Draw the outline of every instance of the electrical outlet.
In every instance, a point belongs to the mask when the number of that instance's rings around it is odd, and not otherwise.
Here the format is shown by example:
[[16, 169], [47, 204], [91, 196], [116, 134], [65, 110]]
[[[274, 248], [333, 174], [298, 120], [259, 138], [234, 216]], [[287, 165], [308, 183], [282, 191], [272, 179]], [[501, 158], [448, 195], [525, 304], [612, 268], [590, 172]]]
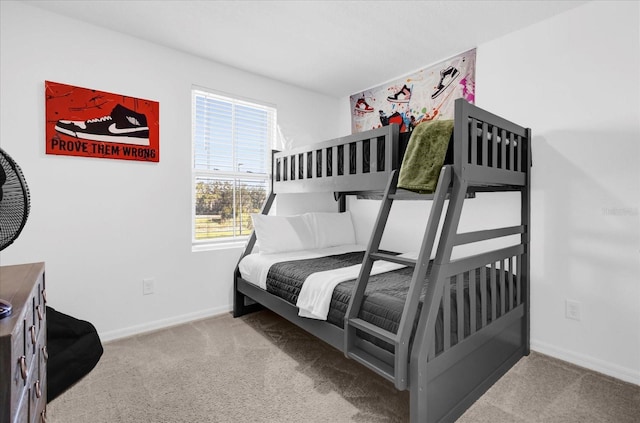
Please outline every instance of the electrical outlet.
[[567, 299], [565, 304], [566, 306], [565, 310], [566, 316], [567, 319], [571, 319], [579, 321], [581, 320], [581, 303], [577, 301]]
[[153, 278], [145, 278], [147, 279], [143, 279], [143, 295], [147, 295], [152, 294], [154, 293], [155, 285], [155, 279]]

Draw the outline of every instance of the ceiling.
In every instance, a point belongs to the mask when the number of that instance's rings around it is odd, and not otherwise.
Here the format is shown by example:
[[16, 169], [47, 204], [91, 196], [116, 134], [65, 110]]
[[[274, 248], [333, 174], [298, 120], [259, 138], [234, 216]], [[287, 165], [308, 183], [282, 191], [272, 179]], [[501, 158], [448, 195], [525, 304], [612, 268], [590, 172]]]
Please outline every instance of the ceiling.
[[24, 1], [44, 9], [244, 70], [335, 97], [347, 96], [384, 83], [580, 5], [587, 1], [505, 1], [309, 1], [147, 1], [88, 0], [57, 1]]

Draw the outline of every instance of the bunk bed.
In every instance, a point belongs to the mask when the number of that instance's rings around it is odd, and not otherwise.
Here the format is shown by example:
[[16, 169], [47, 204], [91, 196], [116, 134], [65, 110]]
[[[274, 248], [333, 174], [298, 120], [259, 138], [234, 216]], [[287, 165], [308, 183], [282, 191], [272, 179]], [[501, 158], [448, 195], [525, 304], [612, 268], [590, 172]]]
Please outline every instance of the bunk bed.
[[[318, 259], [307, 257], [273, 265], [268, 279], [277, 279], [280, 272], [287, 280], [300, 273], [302, 279], [285, 289], [285, 295], [245, 280], [240, 265], [255, 250], [256, 234], [251, 235], [236, 269], [234, 284], [234, 318], [266, 307], [340, 350], [347, 356], [392, 382], [398, 390], [410, 390], [410, 414], [412, 423], [454, 421], [497, 380], [522, 357], [529, 354], [529, 268], [531, 131], [460, 99], [456, 101], [451, 141], [433, 193], [418, 193], [398, 187], [399, 172], [407, 146], [395, 125], [273, 154], [273, 177], [272, 190], [261, 213], [267, 215], [278, 193], [333, 192], [340, 201], [340, 212], [346, 209], [345, 195], [379, 196], [380, 207], [374, 229], [365, 251], [348, 251]], [[419, 252], [413, 256], [380, 250], [380, 244], [393, 201], [431, 200], [432, 204]], [[460, 233], [458, 227], [463, 205], [479, 192], [509, 191], [520, 193], [520, 224]], [[347, 267], [359, 263], [357, 278], [337, 284], [332, 294], [330, 311], [326, 320], [301, 317], [295, 301], [305, 277], [311, 273], [334, 265]], [[453, 247], [503, 238], [519, 240], [509, 245], [462, 257], [452, 257]], [[396, 309], [383, 311], [386, 316], [393, 315], [393, 319], [382, 319], [375, 312], [389, 295]], [[380, 263], [397, 264], [399, 268], [384, 274], [371, 271]], [[310, 271], [303, 266], [314, 264]], [[388, 284], [394, 287], [390, 295]]]

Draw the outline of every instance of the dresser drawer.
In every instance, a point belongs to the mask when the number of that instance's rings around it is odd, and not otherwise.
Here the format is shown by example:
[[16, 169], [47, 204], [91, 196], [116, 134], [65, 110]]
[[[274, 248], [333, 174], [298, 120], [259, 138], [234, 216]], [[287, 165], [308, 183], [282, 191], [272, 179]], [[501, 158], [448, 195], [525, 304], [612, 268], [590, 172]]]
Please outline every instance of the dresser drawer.
[[[39, 422], [40, 420], [38, 416], [41, 410], [43, 410], [46, 402], [46, 389], [45, 380], [40, 378], [39, 370], [39, 366], [34, 366], [33, 371], [29, 376], [26, 389], [25, 390], [25, 394], [29, 396], [29, 414], [30, 418], [29, 422]], [[36, 364], [40, 364], [38, 359]]]
[[29, 400], [29, 395], [24, 395], [21, 399], [23, 400], [19, 404], [19, 408], [16, 408], [17, 411], [14, 422], [17, 423], [29, 422], [29, 411], [30, 407]]
[[13, 313], [0, 321], [0, 369], [8, 372], [10, 377], [0, 379], [0, 423], [30, 423], [41, 422], [46, 405], [46, 313], [44, 289], [44, 263], [36, 263], [25, 265], [0, 267], [0, 297], [9, 300], [13, 306]]
[[28, 363], [26, 341], [26, 325], [24, 319], [19, 322], [19, 326], [15, 332], [12, 341], [12, 350], [10, 359], [12, 363], [10, 385], [9, 389], [10, 393], [10, 405], [11, 409], [17, 409], [19, 402], [22, 397], [22, 392], [26, 386], [29, 368]]
[[44, 283], [44, 272], [37, 280], [32, 293], [33, 303], [33, 325], [35, 326], [38, 337], [43, 329], [45, 319], [46, 309], [46, 293]]
[[35, 283], [30, 295], [25, 316], [25, 321], [27, 332], [25, 335], [25, 340], [27, 348], [27, 352], [31, 352], [31, 356], [27, 359], [32, 360], [37, 352], [36, 343], [42, 331], [44, 323], [46, 310], [44, 295], [44, 275], [41, 275]]
[[24, 335], [25, 339], [26, 352], [27, 360], [30, 367], [33, 360], [35, 352], [35, 345], [37, 341], [38, 335], [38, 329], [35, 318], [35, 314], [34, 305], [35, 301], [32, 295], [28, 301], [27, 310], [25, 316], [25, 324], [24, 322], [25, 331]]
[[31, 422], [42, 422], [41, 414], [45, 410], [47, 397], [47, 370], [46, 363], [47, 359], [46, 346], [46, 331], [44, 326], [37, 344], [37, 357], [36, 364], [34, 367], [34, 376], [31, 385], [31, 407], [32, 413], [29, 414], [32, 415]]

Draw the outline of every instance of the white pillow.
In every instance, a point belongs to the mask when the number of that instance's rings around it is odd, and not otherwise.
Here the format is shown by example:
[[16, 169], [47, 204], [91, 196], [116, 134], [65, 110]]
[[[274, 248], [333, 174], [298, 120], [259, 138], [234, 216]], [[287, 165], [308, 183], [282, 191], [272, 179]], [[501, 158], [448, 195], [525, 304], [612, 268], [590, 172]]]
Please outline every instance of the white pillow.
[[350, 212], [346, 211], [341, 213], [320, 212], [310, 213], [306, 214], [310, 222], [310, 225], [315, 242], [316, 248], [324, 248], [336, 246], [354, 244], [356, 243], [355, 232]]
[[313, 249], [315, 246], [315, 241], [307, 219], [304, 215], [290, 216], [272, 216], [260, 214], [251, 214], [260, 252], [266, 254], [290, 251]]

